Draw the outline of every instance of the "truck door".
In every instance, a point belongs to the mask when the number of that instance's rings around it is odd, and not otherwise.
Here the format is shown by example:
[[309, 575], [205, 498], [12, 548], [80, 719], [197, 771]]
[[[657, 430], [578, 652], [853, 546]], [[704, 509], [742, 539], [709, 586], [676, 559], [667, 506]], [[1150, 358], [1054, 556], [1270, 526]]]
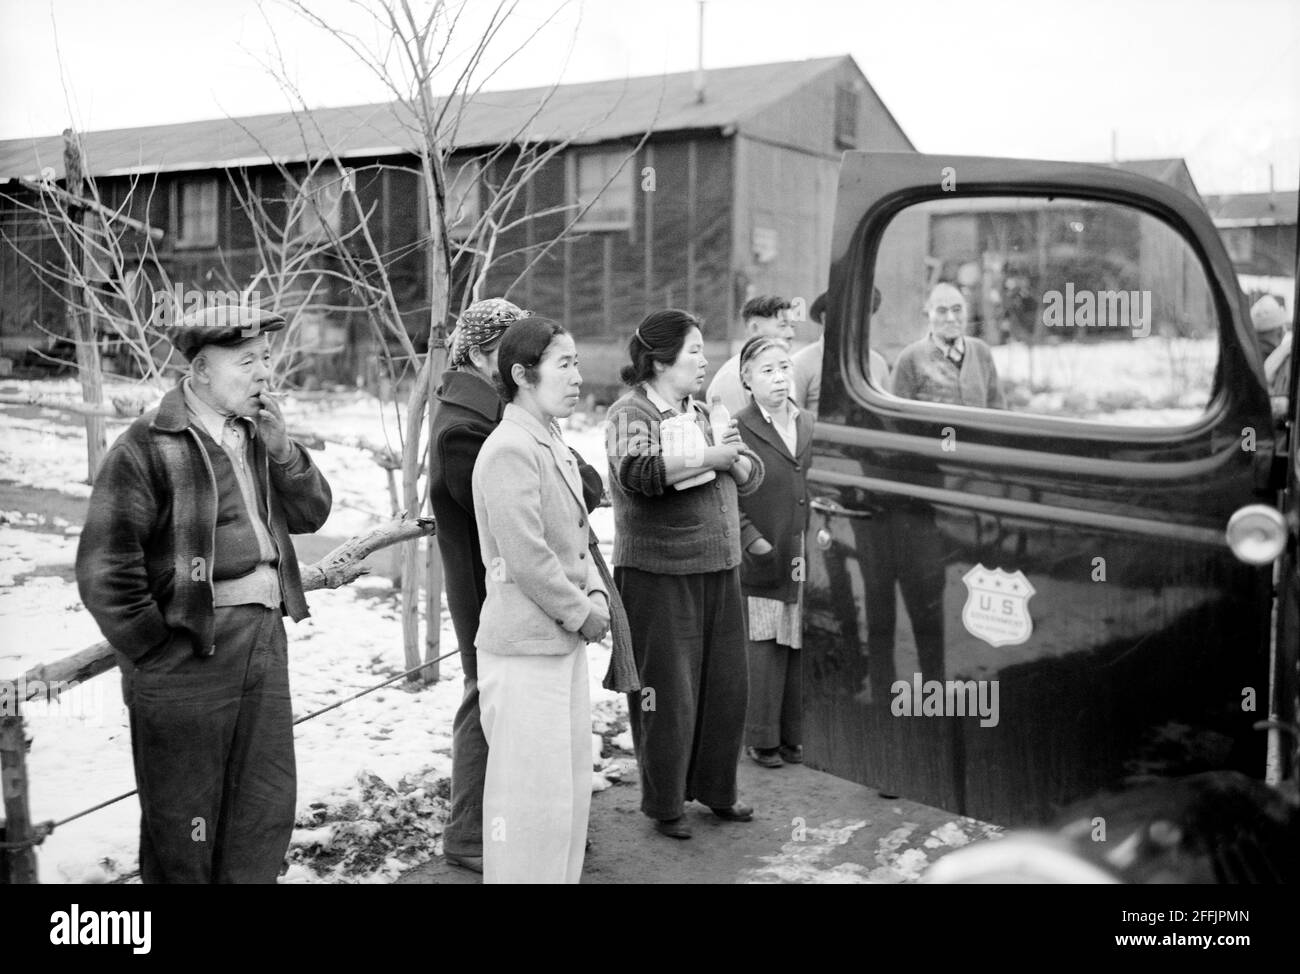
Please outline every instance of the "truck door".
[[[1109, 167], [996, 159], [846, 152], [840, 175], [819, 415], [814, 452], [805, 627], [805, 742], [808, 762], [823, 770], [955, 812], [1005, 824], [1040, 823], [1064, 805], [1124, 778], [1230, 768], [1263, 776], [1267, 736], [1251, 726], [1268, 716], [1272, 564], [1243, 563], [1224, 540], [1229, 518], [1250, 504], [1278, 508], [1281, 484], [1273, 464], [1274, 430], [1258, 347], [1230, 263], [1200, 202], [1172, 187]], [[875, 353], [891, 367], [887, 383], [871, 377]]]

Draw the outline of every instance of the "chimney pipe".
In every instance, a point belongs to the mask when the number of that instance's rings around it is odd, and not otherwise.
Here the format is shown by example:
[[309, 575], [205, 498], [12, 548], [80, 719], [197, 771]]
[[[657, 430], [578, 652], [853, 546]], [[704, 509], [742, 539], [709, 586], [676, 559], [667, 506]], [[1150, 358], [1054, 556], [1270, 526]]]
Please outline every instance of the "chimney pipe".
[[694, 79], [695, 100], [697, 104], [702, 104], [705, 100], [705, 76], [703, 64], [704, 40], [704, 14], [705, 0], [698, 0], [699, 5], [698, 42], [698, 48], [697, 67]]

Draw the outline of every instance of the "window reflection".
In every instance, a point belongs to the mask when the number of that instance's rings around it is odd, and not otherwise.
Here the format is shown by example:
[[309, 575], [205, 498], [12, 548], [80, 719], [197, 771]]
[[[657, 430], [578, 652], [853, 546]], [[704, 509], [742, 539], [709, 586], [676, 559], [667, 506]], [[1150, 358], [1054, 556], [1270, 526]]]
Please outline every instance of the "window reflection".
[[1202, 267], [1180, 235], [1155, 218], [1121, 205], [1060, 198], [970, 198], [931, 201], [902, 210], [887, 229], [877, 256], [874, 280], [883, 298], [869, 325], [869, 346], [887, 360], [890, 375], [872, 382], [900, 398], [1121, 424], [1171, 426], [1193, 423], [1209, 401], [1217, 357], [1217, 323]]

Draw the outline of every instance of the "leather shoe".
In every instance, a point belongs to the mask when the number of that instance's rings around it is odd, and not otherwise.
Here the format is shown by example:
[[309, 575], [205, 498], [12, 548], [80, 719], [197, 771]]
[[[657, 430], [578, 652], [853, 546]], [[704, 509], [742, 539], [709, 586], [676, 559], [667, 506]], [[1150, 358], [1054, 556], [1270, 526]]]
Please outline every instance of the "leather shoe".
[[751, 822], [753, 817], [753, 808], [738, 802], [728, 807], [711, 807], [712, 814], [726, 821], [741, 822]]
[[665, 820], [654, 820], [654, 829], [661, 834], [668, 837], [681, 840], [690, 839], [692, 834], [681, 816], [673, 819]]
[[778, 751], [779, 755], [786, 763], [795, 764], [803, 764], [803, 753], [801, 745], [781, 745]]
[[448, 863], [481, 874], [483, 871], [483, 857], [480, 855], [476, 856], [470, 855], [461, 855], [444, 852], [444, 860]]
[[776, 748], [759, 748], [748, 745], [745, 749], [745, 754], [756, 763], [767, 768], [780, 768], [784, 763]]

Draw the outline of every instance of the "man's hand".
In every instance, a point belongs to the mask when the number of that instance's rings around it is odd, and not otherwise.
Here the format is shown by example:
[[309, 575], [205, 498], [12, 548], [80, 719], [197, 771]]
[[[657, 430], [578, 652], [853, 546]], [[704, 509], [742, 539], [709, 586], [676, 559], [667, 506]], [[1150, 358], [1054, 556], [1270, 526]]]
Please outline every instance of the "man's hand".
[[262, 404], [258, 414], [258, 428], [266, 443], [268, 451], [272, 458], [282, 463], [291, 458], [293, 449], [292, 444], [287, 434], [285, 422], [278, 400], [269, 392], [261, 392], [258, 399]]
[[764, 538], [760, 537], [751, 542], [747, 549], [747, 551], [756, 556], [761, 556], [773, 551], [773, 546]]
[[609, 629], [610, 623], [610, 614], [607, 601], [603, 593], [596, 592], [589, 595], [590, 610], [586, 620], [581, 628], [580, 633], [587, 642], [598, 642], [603, 639]]
[[738, 449], [744, 448], [744, 440], [739, 432], [736, 420], [732, 419], [720, 441], [720, 445], [734, 446]]

